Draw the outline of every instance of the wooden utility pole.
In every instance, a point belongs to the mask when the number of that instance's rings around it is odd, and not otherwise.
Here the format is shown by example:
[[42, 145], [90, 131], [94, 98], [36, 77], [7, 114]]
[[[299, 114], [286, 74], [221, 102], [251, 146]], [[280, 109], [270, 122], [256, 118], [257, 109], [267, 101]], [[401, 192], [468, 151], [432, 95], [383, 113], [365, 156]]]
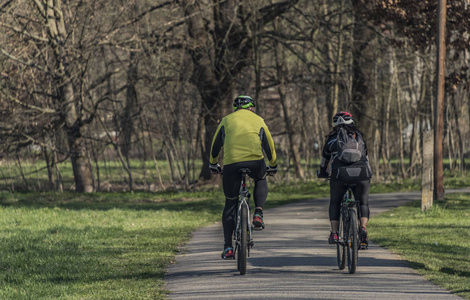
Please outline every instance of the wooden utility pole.
[[423, 133], [423, 156], [422, 175], [421, 192], [422, 190], [421, 203], [421, 210], [423, 211], [427, 210], [431, 208], [433, 204], [433, 158], [434, 154], [433, 151], [434, 139], [434, 135], [433, 131], [428, 131]]
[[438, 9], [438, 28], [437, 51], [437, 89], [435, 103], [434, 126], [434, 201], [444, 200], [443, 173], [443, 131], [444, 123], [443, 119], [444, 103], [445, 66], [446, 48], [445, 38], [446, 12], [446, 0], [439, 0]]

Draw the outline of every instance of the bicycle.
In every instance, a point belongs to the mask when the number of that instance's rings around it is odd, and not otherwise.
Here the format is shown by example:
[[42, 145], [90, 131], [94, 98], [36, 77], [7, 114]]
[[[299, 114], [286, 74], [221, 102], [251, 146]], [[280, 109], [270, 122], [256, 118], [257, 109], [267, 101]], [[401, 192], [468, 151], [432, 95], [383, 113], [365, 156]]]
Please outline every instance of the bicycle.
[[239, 170], [241, 176], [241, 180], [239, 202], [236, 217], [236, 224], [234, 232], [235, 246], [234, 254], [237, 256], [237, 268], [241, 275], [245, 275], [246, 271], [247, 257], [250, 257], [250, 249], [254, 246], [251, 222], [249, 200], [251, 195], [246, 185], [246, 176], [251, 170], [247, 168], [243, 168]]
[[359, 234], [361, 215], [358, 202], [354, 197], [353, 191], [355, 184], [344, 183], [348, 190], [344, 194], [340, 209], [340, 217], [338, 230], [337, 257], [338, 268], [341, 270], [345, 269], [346, 259], [348, 264], [348, 271], [350, 274], [354, 274], [357, 268], [358, 254], [358, 249], [367, 249], [367, 244], [360, 242]]
[[[250, 255], [250, 249], [254, 246], [253, 235], [253, 230], [262, 230], [262, 228], [254, 228], [251, 223], [251, 215], [249, 201], [251, 195], [246, 184], [246, 175], [252, 171], [248, 168], [242, 168], [238, 170], [241, 176], [241, 180], [238, 204], [235, 220], [236, 220], [233, 236], [235, 241], [234, 258], [235, 260], [237, 256], [237, 268], [241, 275], [245, 275], [246, 271], [247, 259]], [[223, 175], [223, 170], [219, 168], [218, 174]], [[267, 176], [272, 176], [275, 174], [267, 172]]]

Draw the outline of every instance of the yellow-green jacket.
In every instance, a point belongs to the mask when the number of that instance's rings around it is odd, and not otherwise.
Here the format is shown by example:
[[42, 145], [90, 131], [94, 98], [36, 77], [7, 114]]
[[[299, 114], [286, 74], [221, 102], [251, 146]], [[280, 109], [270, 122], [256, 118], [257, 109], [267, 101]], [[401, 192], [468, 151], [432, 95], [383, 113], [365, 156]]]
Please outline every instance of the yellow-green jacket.
[[277, 165], [276, 158], [276, 154], [272, 137], [270, 132], [263, 119], [254, 113], [246, 109], [238, 109], [238, 110], [224, 117], [218, 127], [213, 139], [210, 154], [210, 163], [213, 164], [217, 163], [217, 158], [222, 147], [224, 147], [223, 165], [226, 165], [239, 162], [259, 160], [263, 159], [265, 154], [270, 166], [273, 167]]

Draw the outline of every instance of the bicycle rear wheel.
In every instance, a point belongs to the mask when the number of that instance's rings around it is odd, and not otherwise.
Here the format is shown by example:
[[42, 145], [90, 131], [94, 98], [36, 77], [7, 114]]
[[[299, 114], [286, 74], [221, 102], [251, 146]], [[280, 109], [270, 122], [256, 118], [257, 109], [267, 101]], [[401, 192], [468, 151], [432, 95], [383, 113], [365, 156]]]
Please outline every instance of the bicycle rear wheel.
[[337, 246], [337, 261], [338, 267], [341, 271], [345, 268], [346, 262], [346, 255], [345, 232], [344, 227], [343, 216], [340, 216], [339, 226], [338, 231], [338, 236], [339, 240], [336, 246]]
[[246, 271], [248, 244], [248, 210], [246, 205], [242, 205], [240, 212], [240, 236], [238, 254], [238, 260], [237, 262], [240, 275], [245, 275]]
[[358, 248], [359, 244], [358, 231], [358, 225], [357, 214], [355, 210], [351, 209], [349, 212], [348, 237], [347, 248], [347, 252], [348, 270], [351, 275], [356, 272], [358, 256]]

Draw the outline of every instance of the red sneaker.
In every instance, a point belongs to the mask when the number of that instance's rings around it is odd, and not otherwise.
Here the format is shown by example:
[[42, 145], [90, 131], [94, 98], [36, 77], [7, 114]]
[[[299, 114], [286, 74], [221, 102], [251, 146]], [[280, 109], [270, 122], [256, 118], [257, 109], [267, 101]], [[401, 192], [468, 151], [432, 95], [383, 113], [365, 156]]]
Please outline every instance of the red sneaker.
[[338, 241], [338, 234], [336, 233], [331, 232], [328, 238], [328, 243], [331, 244], [336, 244]]
[[261, 230], [265, 228], [265, 224], [264, 224], [262, 215], [255, 213], [253, 217], [252, 226], [253, 229], [256, 230]]
[[222, 252], [222, 256], [221, 254], [222, 259], [226, 260], [227, 259], [235, 259], [233, 247], [228, 247]]

